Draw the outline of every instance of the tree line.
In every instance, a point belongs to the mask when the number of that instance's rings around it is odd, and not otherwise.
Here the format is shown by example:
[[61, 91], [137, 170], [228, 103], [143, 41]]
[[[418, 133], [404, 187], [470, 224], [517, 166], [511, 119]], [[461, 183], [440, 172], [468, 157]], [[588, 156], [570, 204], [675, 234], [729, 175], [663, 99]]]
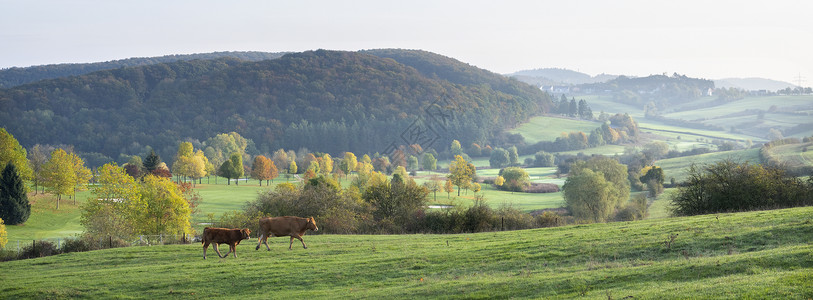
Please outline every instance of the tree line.
[[391, 142], [401, 142], [400, 136], [417, 120], [433, 121], [430, 109], [444, 110], [444, 118], [433, 125], [432, 137], [444, 145], [454, 139], [467, 143], [488, 141], [499, 136], [502, 128], [509, 128], [551, 108], [550, 97], [532, 86], [463, 64], [457, 61], [426, 52], [389, 53], [392, 59], [376, 56], [371, 52], [312, 51], [285, 55], [279, 59], [260, 61], [243, 61], [231, 58], [185, 61], [99, 71], [88, 74], [40, 81], [0, 91], [0, 124], [27, 146], [37, 143], [71, 145], [95, 167], [111, 159], [121, 162], [119, 155], [130, 155], [154, 151], [163, 157], [172, 157], [178, 140], [193, 139], [201, 140], [224, 131], [234, 131], [255, 142], [250, 154], [268, 153], [277, 148], [304, 148], [335, 154], [345, 151], [360, 153], [380, 152]]

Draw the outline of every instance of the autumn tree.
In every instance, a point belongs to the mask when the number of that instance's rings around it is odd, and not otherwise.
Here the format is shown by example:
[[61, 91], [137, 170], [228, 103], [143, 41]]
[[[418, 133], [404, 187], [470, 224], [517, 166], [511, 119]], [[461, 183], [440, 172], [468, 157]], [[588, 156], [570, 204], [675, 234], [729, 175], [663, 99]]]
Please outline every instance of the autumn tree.
[[450, 152], [453, 158], [455, 156], [461, 155], [463, 154], [462, 147], [459, 141], [457, 140], [453, 140], [450, 147]]
[[489, 165], [493, 168], [501, 168], [506, 166], [510, 163], [510, 159], [509, 152], [502, 148], [498, 147], [492, 151], [489, 160]]
[[146, 234], [150, 235], [161, 234], [165, 234], [192, 233], [190, 221], [191, 210], [187, 201], [178, 186], [169, 179], [155, 176], [146, 176], [141, 186], [140, 191], [141, 195], [136, 206], [145, 208], [137, 211], [135, 226], [136, 234]]
[[627, 177], [627, 167], [610, 158], [599, 156], [586, 161], [578, 161], [571, 166], [570, 173], [563, 187], [563, 195], [568, 209], [578, 218], [598, 222], [605, 222], [616, 208], [620, 207], [629, 199], [630, 187]]
[[444, 184], [443, 189], [447, 194], [447, 199], [450, 197], [450, 193], [453, 192], [453, 185], [451, 181], [452, 180], [447, 179]]
[[413, 155], [409, 155], [407, 159], [407, 161], [406, 168], [411, 171], [414, 171], [418, 169], [419, 168], [419, 164], [418, 159], [417, 157]]
[[183, 181], [186, 181], [186, 177], [191, 177], [194, 162], [193, 161], [194, 151], [193, 146], [191, 142], [180, 142], [172, 167], [173, 173], [178, 176], [183, 176]]
[[341, 161], [340, 162], [340, 169], [347, 175], [348, 175], [353, 171], [355, 171], [358, 164], [357, 158], [356, 157], [354, 153], [350, 152], [345, 152], [343, 157]]
[[296, 162], [292, 160], [289, 165], [287, 174], [291, 175], [296, 174], [298, 170]]
[[433, 154], [426, 152], [428, 153], [424, 153], [423, 158], [423, 163], [422, 165], [424, 170], [431, 171], [433, 171], [437, 169], [437, 160], [434, 155], [431, 155]]
[[271, 159], [275, 164], [275, 165], [280, 167], [281, 168], [288, 168], [286, 167], [290, 165], [290, 162], [294, 159], [290, 157], [289, 157], [285, 150], [281, 148], [273, 152]]
[[5, 128], [0, 127], [0, 168], [4, 168], [10, 161], [15, 164], [19, 177], [24, 181], [33, 179], [33, 172], [29, 166], [26, 151], [12, 135], [7, 132]]
[[38, 188], [43, 180], [43, 167], [48, 160], [49, 155], [52, 150], [49, 150], [50, 147], [39, 145], [41, 144], [36, 144], [28, 151], [28, 155], [29, 163], [32, 169], [33, 173], [33, 180], [35, 195], [38, 193]]
[[450, 174], [447, 177], [451, 180], [452, 184], [456, 185], [458, 188], [458, 196], [460, 196], [460, 191], [461, 187], [467, 186], [473, 179], [476, 174], [476, 169], [474, 165], [464, 160], [462, 156], [458, 155], [455, 157], [455, 161], [450, 164], [449, 169]]
[[8, 241], [6, 228], [4, 222], [4, 221], [1, 217], [0, 219], [0, 250], [4, 249]]
[[56, 208], [59, 209], [59, 204], [61, 199], [61, 195], [71, 193], [74, 187], [77, 183], [77, 179], [75, 175], [73, 161], [70, 157], [70, 155], [62, 149], [56, 149], [51, 153], [51, 157], [47, 163], [43, 166], [45, 180], [43, 184], [48, 190], [57, 195], [57, 203]]
[[504, 182], [500, 187], [504, 190], [515, 192], [520, 192], [530, 185], [530, 179], [528, 173], [524, 169], [517, 167], [508, 167], [500, 170], [499, 175], [503, 178]]
[[97, 184], [90, 190], [93, 196], [82, 205], [81, 210], [80, 224], [85, 228], [85, 232], [93, 236], [118, 236], [127, 237], [135, 234], [135, 223], [139, 208], [137, 199], [141, 198], [140, 188], [135, 179], [127, 173], [125, 169], [113, 163], [108, 163], [97, 169]]
[[504, 177], [498, 175], [495, 180], [494, 183], [497, 187], [501, 187], [505, 184], [505, 180]]
[[333, 160], [331, 155], [327, 153], [324, 153], [324, 154], [320, 156], [319, 162], [319, 166], [321, 173], [325, 174], [329, 174], [333, 172], [334, 166], [334, 160]]
[[433, 193], [433, 201], [437, 201], [436, 195], [437, 191], [440, 191], [442, 187], [440, 181], [439, 177], [433, 175], [433, 177], [428, 181], [423, 182], [423, 186], [427, 188], [429, 191]]
[[84, 166], [84, 162], [79, 156], [74, 153], [71, 153], [70, 156], [73, 167], [74, 174], [75, 178], [75, 184], [73, 190], [73, 204], [76, 205], [76, 190], [85, 190], [92, 177], [92, 173], [90, 169], [89, 169]]
[[257, 155], [254, 159], [252, 166], [251, 174], [251, 178], [259, 180], [260, 186], [262, 186], [262, 180], [271, 180], [278, 175], [278, 171], [273, 161], [270, 159], [262, 155]]
[[650, 197], [655, 197], [663, 192], [664, 174], [663, 169], [657, 166], [647, 166], [640, 171], [642, 175], [639, 179], [642, 183], [646, 184], [647, 188]]
[[563, 186], [563, 194], [567, 208], [577, 219], [588, 220], [595, 222], [603, 222], [607, 220], [612, 212], [615, 205], [614, 200], [610, 198], [612, 185], [604, 177], [601, 172], [595, 172], [590, 169], [586, 169], [574, 175], [570, 175]]
[[22, 178], [19, 175], [14, 162], [8, 162], [0, 174], [0, 218], [10, 225], [15, 225], [24, 223], [30, 217], [30, 205]]

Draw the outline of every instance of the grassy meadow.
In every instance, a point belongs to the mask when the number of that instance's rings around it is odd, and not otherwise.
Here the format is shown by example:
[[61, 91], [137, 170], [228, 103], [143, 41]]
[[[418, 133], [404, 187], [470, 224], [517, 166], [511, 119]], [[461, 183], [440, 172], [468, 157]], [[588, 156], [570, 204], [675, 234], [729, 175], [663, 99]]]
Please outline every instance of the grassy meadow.
[[279, 298], [491, 298], [687, 299], [751, 298], [762, 299], [808, 299], [813, 297], [813, 224], [810, 219], [813, 207], [574, 226], [516, 231], [445, 235], [309, 235], [305, 237], [310, 249], [286, 250], [287, 238], [271, 239], [272, 252], [254, 250], [255, 238], [238, 245], [238, 258], [217, 258], [210, 248], [208, 260], [202, 260], [201, 244], [133, 247], [64, 254], [41, 258], [0, 263], [0, 294], [9, 299], [36, 298], [245, 298], [256, 299]]

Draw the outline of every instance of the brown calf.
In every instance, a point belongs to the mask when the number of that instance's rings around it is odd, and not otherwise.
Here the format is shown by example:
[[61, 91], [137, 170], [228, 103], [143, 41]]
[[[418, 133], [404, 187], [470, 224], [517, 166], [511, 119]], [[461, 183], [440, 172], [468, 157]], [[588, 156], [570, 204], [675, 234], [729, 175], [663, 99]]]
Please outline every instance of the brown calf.
[[[213, 244], [214, 249], [220, 258], [224, 258], [231, 252], [236, 259], [236, 247], [243, 239], [249, 239], [250, 229], [238, 229], [212, 228], [206, 227], [203, 231], [202, 239], [203, 247], [203, 256], [206, 260], [206, 252], [209, 244]], [[230, 248], [228, 253], [221, 255], [218, 248], [218, 244], [228, 244]]]
[[294, 238], [298, 239], [302, 244], [304, 249], [308, 249], [302, 238], [308, 229], [315, 231], [319, 231], [314, 219], [315, 218], [305, 218], [289, 216], [285, 216], [281, 217], [274, 217], [262, 218], [259, 220], [260, 230], [259, 242], [255, 249], [258, 250], [261, 244], [264, 244], [269, 252], [270, 248], [267, 243], [267, 239], [269, 236], [273, 237], [290, 236], [289, 250], [291, 250]]

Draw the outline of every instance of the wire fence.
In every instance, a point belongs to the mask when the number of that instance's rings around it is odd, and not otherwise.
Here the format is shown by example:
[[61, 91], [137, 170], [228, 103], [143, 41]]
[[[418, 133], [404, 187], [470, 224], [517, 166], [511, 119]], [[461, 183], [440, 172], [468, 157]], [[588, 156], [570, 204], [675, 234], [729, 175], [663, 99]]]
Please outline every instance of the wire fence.
[[133, 237], [118, 237], [114, 236], [98, 237], [77, 237], [55, 238], [50, 238], [31, 240], [26, 241], [18, 240], [9, 243], [4, 247], [3, 251], [12, 251], [19, 254], [28, 247], [36, 249], [37, 246], [46, 243], [53, 245], [58, 250], [63, 250], [66, 244], [79, 240], [83, 241], [89, 247], [93, 249], [102, 249], [123, 247], [180, 244], [187, 244], [201, 241], [199, 236], [180, 234], [173, 235], [162, 234], [158, 235], [141, 235]]

